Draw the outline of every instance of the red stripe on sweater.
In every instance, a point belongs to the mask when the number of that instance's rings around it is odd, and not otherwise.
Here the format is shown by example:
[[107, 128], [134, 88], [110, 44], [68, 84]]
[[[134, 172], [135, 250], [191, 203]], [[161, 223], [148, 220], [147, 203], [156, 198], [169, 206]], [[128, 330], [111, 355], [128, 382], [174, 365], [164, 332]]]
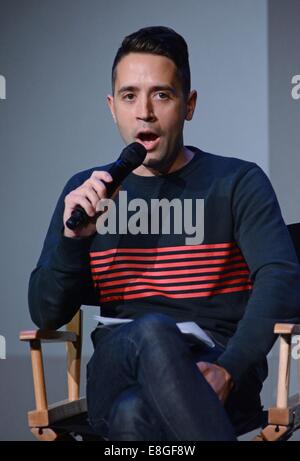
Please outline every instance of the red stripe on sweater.
[[227, 248], [236, 247], [236, 242], [230, 242], [228, 243], [202, 244], [198, 245], [188, 245], [178, 246], [146, 248], [115, 248], [101, 251], [97, 252], [90, 252], [91, 258], [98, 257], [119, 253], [150, 253], [175, 252], [184, 251], [184, 252], [197, 250], [201, 250], [223, 248]]
[[141, 290], [146, 290], [151, 289], [159, 291], [157, 292], [182, 291], [190, 291], [207, 288], [217, 288], [224, 285], [227, 286], [246, 282], [249, 283], [248, 279], [242, 278], [241, 278], [219, 281], [211, 283], [206, 283], [189, 285], [171, 286], [161, 286], [157, 287], [155, 284], [147, 283], [142, 284], [133, 286], [129, 286], [114, 288], [103, 288], [101, 285], [101, 296], [110, 293], [115, 293], [120, 292], [124, 293]]
[[226, 277], [232, 277], [241, 275], [245, 275], [249, 276], [249, 270], [241, 270], [225, 273], [221, 273], [217, 275], [207, 275], [201, 276], [183, 277], [161, 278], [157, 279], [142, 277], [129, 278], [117, 280], [109, 281], [104, 281], [100, 282], [100, 288], [111, 287], [116, 285], [120, 285], [136, 283], [154, 283], [160, 285], [174, 283], [181, 283], [203, 281], [214, 280], [218, 280], [222, 279]]
[[239, 250], [231, 251], [233, 250], [226, 250], [228, 251], [208, 252], [182, 253], [174, 255], [160, 255], [158, 254], [154, 256], [134, 256], [130, 255], [126, 256], [114, 256], [109, 258], [101, 259], [95, 259], [90, 261], [90, 265], [105, 264], [117, 261], [150, 261], [160, 260], [158, 261], [167, 260], [171, 260], [195, 258], [219, 257], [224, 256], [228, 256], [237, 254], [241, 254]]
[[[159, 268], [184, 267], [191, 267], [201, 265], [205, 265], [209, 266], [210, 265], [223, 264], [229, 261], [227, 259], [213, 259], [215, 260], [193, 261], [188, 261], [168, 263], [155, 263], [151, 265], [149, 264], [116, 264], [102, 267], [92, 268], [91, 271], [93, 273], [105, 272], [117, 269], [134, 268], [147, 269], [154, 268], [152, 269]], [[243, 260], [241, 256], [237, 256], [230, 259], [230, 261], [241, 261]]]
[[168, 298], [176, 299], [193, 298], [206, 297], [218, 294], [237, 292], [247, 291], [252, 289], [252, 284], [248, 284], [243, 286], [228, 288], [224, 288], [216, 290], [211, 290], [202, 292], [184, 293], [174, 294], [161, 292], [161, 293], [154, 291], [150, 291], [142, 293], [132, 294], [113, 296], [104, 297], [100, 296], [100, 303], [110, 302], [115, 301], [123, 301], [136, 299], [140, 299], [153, 296], [162, 296]]
[[[117, 277], [138, 276], [150, 276], [154, 278], [158, 277], [162, 277], [172, 275], [182, 275], [191, 273], [191, 269], [182, 269], [176, 270], [172, 270], [156, 271], [128, 271], [110, 272], [110, 274], [92, 275], [94, 280], [111, 280]], [[224, 272], [224, 270], [230, 270], [238, 268], [248, 268], [247, 264], [245, 262], [241, 263], [232, 263], [217, 267], [201, 268], [193, 268], [193, 274], [201, 273]]]

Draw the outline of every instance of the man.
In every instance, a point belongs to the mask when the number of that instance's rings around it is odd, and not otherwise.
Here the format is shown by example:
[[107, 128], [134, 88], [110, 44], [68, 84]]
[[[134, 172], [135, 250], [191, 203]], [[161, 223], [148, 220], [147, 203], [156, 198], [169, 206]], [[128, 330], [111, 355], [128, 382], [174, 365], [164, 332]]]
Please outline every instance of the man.
[[[273, 327], [277, 321], [297, 321], [299, 317], [299, 298], [300, 276], [297, 260], [272, 187], [267, 177], [255, 163], [206, 153], [195, 147], [183, 145], [183, 129], [185, 120], [192, 120], [198, 94], [190, 89], [190, 75], [187, 44], [180, 35], [167, 27], [150, 27], [139, 30], [125, 38], [115, 58], [112, 73], [112, 95], [108, 95], [108, 104], [125, 144], [140, 142], [147, 148], [146, 160], [123, 181], [122, 188], [129, 200], [142, 199], [150, 205], [151, 200], [191, 200], [204, 199], [204, 240], [193, 245], [187, 243], [187, 230], [175, 231], [175, 218], [171, 219], [172, 229], [169, 233], [163, 232], [161, 223], [158, 232], [136, 232], [98, 233], [94, 219], [85, 227], [71, 231], [65, 224], [77, 204], [81, 205], [91, 218], [95, 217], [98, 201], [106, 197], [105, 184], [112, 180], [106, 165], [81, 172], [71, 178], [61, 194], [50, 225], [39, 261], [31, 276], [29, 290], [29, 303], [32, 319], [40, 328], [58, 328], [72, 319], [81, 304], [101, 305], [102, 315], [135, 319], [130, 323], [114, 326], [100, 325], [92, 334], [95, 351], [88, 365], [87, 384], [88, 411], [91, 424], [95, 431], [109, 440], [233, 440], [262, 415], [259, 394], [267, 373], [266, 356], [274, 342]], [[213, 349], [179, 331], [176, 322], [193, 320], [210, 335], [216, 344]], [[194, 222], [198, 217], [194, 206], [186, 216]], [[150, 207], [143, 214], [150, 222], [153, 217]], [[117, 207], [121, 205], [120, 192], [114, 199]]]

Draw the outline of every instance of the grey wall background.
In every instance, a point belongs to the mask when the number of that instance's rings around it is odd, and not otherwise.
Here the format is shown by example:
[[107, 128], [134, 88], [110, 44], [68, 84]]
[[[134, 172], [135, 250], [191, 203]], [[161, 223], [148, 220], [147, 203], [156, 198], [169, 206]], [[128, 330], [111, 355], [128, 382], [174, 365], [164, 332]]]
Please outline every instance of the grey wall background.
[[[108, 162], [117, 157], [123, 146], [106, 105], [106, 96], [110, 91], [110, 74], [114, 55], [124, 36], [146, 25], [166, 25], [172, 27], [184, 36], [189, 45], [193, 88], [198, 89], [198, 103], [194, 119], [185, 127], [185, 142], [215, 153], [235, 156], [257, 162], [271, 177], [288, 222], [299, 220], [299, 195], [295, 178], [299, 160], [296, 154], [300, 146], [296, 129], [300, 103], [291, 99], [289, 82], [292, 75], [299, 73], [299, 48], [289, 55], [289, 68], [285, 73], [286, 51], [277, 35], [279, 30], [284, 35], [287, 48], [299, 46], [299, 35], [294, 18], [299, 1], [253, 0], [202, 0], [127, 1], [83, 0], [0, 0], [0, 75], [5, 75], [7, 86], [7, 100], [0, 101], [1, 205], [4, 217], [1, 228], [2, 260], [0, 333], [7, 338], [7, 360], [0, 360], [0, 440], [32, 440], [26, 425], [26, 411], [33, 408], [32, 381], [27, 346], [18, 341], [18, 331], [34, 327], [28, 315], [27, 288], [29, 275], [36, 263], [56, 200], [68, 178], [77, 171]], [[65, 391], [63, 346], [47, 345], [46, 367], [49, 383], [49, 401], [63, 399]], [[275, 351], [270, 358], [271, 373], [264, 388], [264, 401], [268, 406], [274, 399], [275, 365]], [[88, 336], [94, 325], [92, 317], [96, 309], [85, 309], [85, 362], [93, 351]], [[291, 116], [295, 122], [293, 129], [289, 121]], [[285, 149], [283, 166], [282, 145]], [[285, 111], [280, 111], [284, 102]], [[285, 20], [280, 22], [283, 12]]]
[[269, 51], [268, 55], [269, 63], [269, 146], [269, 170], [271, 179], [279, 199], [284, 217], [287, 222], [299, 222], [300, 210], [299, 174], [300, 170], [300, 100], [295, 100], [291, 97], [292, 77], [300, 74], [300, 29], [299, 25], [300, 11], [300, 0], [289, 0], [283, 7], [281, 0], [269, 0], [269, 26], [268, 30], [269, 44]]

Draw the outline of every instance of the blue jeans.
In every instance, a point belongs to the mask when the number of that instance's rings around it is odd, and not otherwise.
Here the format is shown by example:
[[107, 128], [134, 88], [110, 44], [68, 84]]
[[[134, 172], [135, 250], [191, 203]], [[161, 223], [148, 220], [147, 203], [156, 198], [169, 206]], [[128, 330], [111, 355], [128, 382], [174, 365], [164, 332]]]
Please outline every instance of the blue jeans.
[[214, 362], [222, 351], [222, 347], [210, 348], [202, 343], [193, 344], [188, 335], [183, 335], [172, 318], [160, 313], [152, 313], [143, 316], [129, 323], [111, 327], [103, 326], [99, 328], [94, 339], [95, 350], [87, 366], [87, 400], [89, 421], [94, 430], [108, 440], [179, 441], [204, 440], [211, 441], [236, 440], [236, 431], [225, 408], [220, 402], [217, 396], [195, 365], [198, 360]]

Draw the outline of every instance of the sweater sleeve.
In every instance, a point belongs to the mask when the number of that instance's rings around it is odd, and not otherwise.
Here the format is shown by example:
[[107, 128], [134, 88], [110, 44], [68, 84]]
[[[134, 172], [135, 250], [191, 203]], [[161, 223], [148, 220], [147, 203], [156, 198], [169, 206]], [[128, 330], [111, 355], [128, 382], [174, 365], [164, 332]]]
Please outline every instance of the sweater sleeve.
[[96, 299], [90, 274], [89, 261], [89, 249], [93, 237], [73, 239], [65, 237], [63, 233], [63, 223], [64, 201], [65, 196], [82, 182], [75, 176], [69, 180], [59, 198], [48, 229], [41, 254], [36, 267], [32, 272], [30, 276], [28, 294], [29, 309], [32, 320], [41, 329], [57, 329], [70, 321], [82, 304], [98, 305]]
[[235, 333], [230, 339], [224, 352], [219, 358], [217, 363], [229, 371], [235, 383], [239, 382], [251, 367], [259, 366], [266, 358], [275, 341], [276, 337], [273, 332], [275, 323], [280, 322], [296, 323], [300, 320], [300, 266], [288, 231], [283, 219], [275, 193], [269, 180], [261, 168], [254, 164], [239, 180], [235, 187], [232, 198], [232, 208], [235, 239], [240, 248], [249, 267], [253, 288], [243, 316], [238, 325]]

